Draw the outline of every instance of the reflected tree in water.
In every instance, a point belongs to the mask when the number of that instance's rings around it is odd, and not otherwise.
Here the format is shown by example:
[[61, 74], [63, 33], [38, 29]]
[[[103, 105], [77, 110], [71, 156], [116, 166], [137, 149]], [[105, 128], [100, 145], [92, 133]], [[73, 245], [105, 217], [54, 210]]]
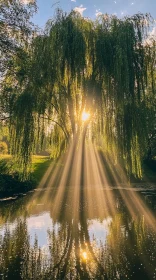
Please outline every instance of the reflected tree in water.
[[[36, 238], [33, 246], [27, 228], [27, 224], [26, 220], [18, 220], [14, 226], [6, 228], [4, 233], [0, 240], [0, 269], [1, 279], [93, 279], [154, 279], [156, 257], [156, 239], [155, 232], [147, 225], [143, 216], [136, 213], [136, 217], [132, 218], [122, 200], [122, 196], [118, 194], [117, 199], [116, 213], [112, 217], [111, 222], [108, 224], [106, 237], [103, 241], [96, 233], [96, 226], [94, 234], [90, 232], [90, 224], [94, 223], [96, 215], [96, 211], [88, 218], [88, 212], [80, 211], [78, 219], [71, 214], [67, 216], [65, 211], [60, 217], [56, 216], [51, 208], [51, 215], [54, 222], [52, 230], [48, 230], [47, 234], [48, 246], [40, 247]], [[106, 215], [100, 217], [101, 223], [107, 219]]]

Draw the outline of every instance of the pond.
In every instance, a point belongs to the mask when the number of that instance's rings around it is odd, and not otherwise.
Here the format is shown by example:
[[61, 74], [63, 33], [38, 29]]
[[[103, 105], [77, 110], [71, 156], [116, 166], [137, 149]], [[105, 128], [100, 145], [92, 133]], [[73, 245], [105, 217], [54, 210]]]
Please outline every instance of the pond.
[[138, 280], [151, 279], [156, 279], [156, 191], [152, 190], [121, 188], [109, 187], [111, 188], [102, 188], [97, 186], [88, 188], [84, 187], [82, 191], [76, 187], [70, 187], [64, 195], [58, 194], [56, 190], [51, 191], [39, 190], [28, 194], [14, 201], [0, 203], [0, 279], [46, 279], [113, 279], [134, 279]]

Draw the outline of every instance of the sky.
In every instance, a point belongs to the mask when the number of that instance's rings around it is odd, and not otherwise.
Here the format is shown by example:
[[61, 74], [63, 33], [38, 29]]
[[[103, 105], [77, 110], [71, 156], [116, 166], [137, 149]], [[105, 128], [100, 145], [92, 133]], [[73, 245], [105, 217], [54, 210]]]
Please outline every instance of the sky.
[[[52, 18], [54, 16], [56, 8], [60, 7], [64, 11], [69, 12], [74, 9], [80, 12], [84, 17], [88, 17], [94, 20], [98, 14], [103, 13], [114, 14], [119, 18], [123, 17], [127, 15], [133, 15], [139, 12], [144, 13], [150, 13], [155, 20], [156, 18], [156, 0], [91, 0], [59, 0], [61, 1], [55, 0], [37, 0], [38, 11], [33, 20], [36, 24], [43, 28], [48, 19]], [[31, 0], [22, 0], [25, 1], [33, 1]]]

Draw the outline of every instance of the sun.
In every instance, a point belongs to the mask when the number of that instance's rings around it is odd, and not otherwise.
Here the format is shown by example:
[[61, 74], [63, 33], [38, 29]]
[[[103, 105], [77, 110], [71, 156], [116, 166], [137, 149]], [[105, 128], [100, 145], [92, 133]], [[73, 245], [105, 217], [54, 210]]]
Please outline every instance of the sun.
[[87, 257], [87, 252], [83, 251], [82, 254], [82, 258], [84, 261], [87, 260], [88, 256]]
[[90, 114], [84, 111], [82, 113], [82, 121], [86, 121], [90, 118]]

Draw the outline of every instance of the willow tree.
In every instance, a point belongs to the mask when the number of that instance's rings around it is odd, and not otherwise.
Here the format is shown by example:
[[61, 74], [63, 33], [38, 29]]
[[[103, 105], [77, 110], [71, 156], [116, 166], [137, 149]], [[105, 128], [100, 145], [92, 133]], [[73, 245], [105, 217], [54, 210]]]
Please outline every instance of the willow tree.
[[[145, 152], [147, 142], [148, 128], [147, 124], [148, 110], [147, 96], [149, 96], [149, 92], [147, 90], [149, 75], [147, 78], [148, 72], [148, 63], [147, 54], [144, 45], [145, 39], [147, 38], [148, 24], [150, 23], [150, 19], [148, 15], [139, 14], [129, 18], [125, 18], [122, 20], [115, 18], [111, 18], [105, 15], [101, 17], [97, 25], [96, 56], [98, 79], [102, 80], [102, 90], [101, 90], [104, 108], [101, 113], [105, 115], [103, 120], [105, 120], [102, 133], [106, 140], [110, 149], [115, 148], [115, 154], [124, 159], [126, 164], [126, 168], [128, 171], [141, 176], [141, 160]], [[149, 79], [153, 80], [152, 75]]]
[[[11, 127], [13, 153], [18, 154], [25, 171], [31, 156], [35, 143], [40, 141], [42, 145], [45, 134], [49, 135], [55, 155], [58, 156], [75, 134], [79, 135], [82, 129], [81, 115], [84, 109], [90, 111], [91, 117], [89, 127], [90, 131], [89, 136], [107, 152], [111, 152], [111, 156], [118, 160], [123, 160], [129, 175], [132, 171], [136, 176], [141, 176], [141, 162], [147, 146], [149, 127], [153, 121], [150, 111], [153, 98], [155, 94], [155, 86], [154, 81], [155, 69], [153, 57], [155, 50], [145, 44], [151, 19], [148, 15], [139, 14], [129, 18], [119, 19], [115, 16], [101, 15], [95, 22], [84, 18], [74, 12], [66, 14], [59, 10], [55, 18], [48, 22], [44, 33], [36, 36], [31, 46], [31, 51], [25, 56], [25, 60], [16, 61], [16, 67], [22, 71], [22, 86], [14, 101], [13, 121]], [[16, 74], [16, 80], [19, 85], [19, 76]]]

